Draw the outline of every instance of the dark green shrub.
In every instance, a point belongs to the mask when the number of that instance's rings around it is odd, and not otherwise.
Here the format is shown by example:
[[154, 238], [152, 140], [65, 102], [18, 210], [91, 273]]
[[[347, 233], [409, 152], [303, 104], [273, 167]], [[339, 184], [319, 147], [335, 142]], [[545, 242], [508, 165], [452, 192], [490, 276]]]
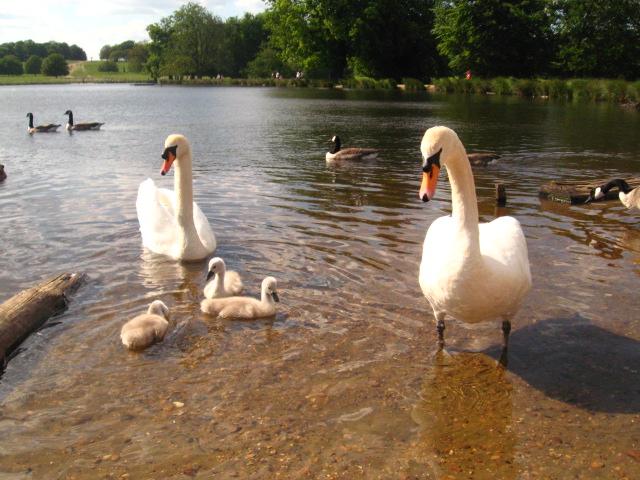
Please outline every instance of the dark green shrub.
[[0, 61], [0, 74], [5, 75], [23, 75], [23, 68], [22, 63], [16, 56], [12, 55], [5, 55]]
[[514, 82], [514, 88], [513, 86], [514, 93], [520, 96], [527, 98], [531, 98], [535, 96], [536, 92], [536, 81], [529, 79], [519, 79]]
[[97, 67], [97, 71], [102, 72], [119, 72], [119, 68], [117, 63], [112, 61], [103, 61], [99, 63]]
[[417, 79], [409, 77], [403, 77], [401, 83], [405, 85], [405, 90], [410, 91], [421, 91], [425, 90], [425, 86], [423, 82]]
[[491, 80], [492, 90], [495, 94], [502, 95], [511, 95], [514, 93], [513, 88], [513, 83], [512, 79], [504, 77], [497, 77]]
[[57, 53], [53, 53], [45, 58], [42, 64], [42, 74], [49, 76], [61, 76], [69, 74], [69, 69], [67, 63], [62, 55]]

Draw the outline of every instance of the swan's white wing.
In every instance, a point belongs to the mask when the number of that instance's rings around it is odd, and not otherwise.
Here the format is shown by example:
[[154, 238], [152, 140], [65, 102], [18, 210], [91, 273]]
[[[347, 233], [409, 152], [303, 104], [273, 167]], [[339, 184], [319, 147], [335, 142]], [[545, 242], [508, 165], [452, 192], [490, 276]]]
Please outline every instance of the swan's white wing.
[[505, 216], [496, 219], [492, 222], [480, 224], [480, 250], [483, 255], [490, 257], [506, 267], [515, 276], [531, 284], [531, 277], [528, 256], [528, 250], [525, 237], [519, 222], [513, 217]]
[[173, 250], [178, 240], [177, 236], [178, 226], [174, 214], [175, 196], [174, 192], [166, 189], [158, 189], [151, 178], [140, 183], [136, 204], [136, 208], [144, 247], [156, 253], [172, 256]]
[[213, 232], [206, 217], [198, 206], [194, 201], [193, 206], [193, 210], [194, 222], [199, 238], [206, 249], [211, 253], [216, 249], [216, 240]]

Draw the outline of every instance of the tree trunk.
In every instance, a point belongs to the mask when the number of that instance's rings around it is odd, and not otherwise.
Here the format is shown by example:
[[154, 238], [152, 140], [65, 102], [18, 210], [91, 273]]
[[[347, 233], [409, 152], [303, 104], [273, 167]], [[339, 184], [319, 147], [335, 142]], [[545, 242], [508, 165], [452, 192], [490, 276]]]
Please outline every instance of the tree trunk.
[[0, 305], [0, 363], [4, 360], [7, 354], [26, 338], [30, 334], [44, 324], [48, 318], [65, 310], [68, 304], [66, 293], [71, 293], [79, 284], [83, 278], [82, 274], [63, 273], [15, 295]]

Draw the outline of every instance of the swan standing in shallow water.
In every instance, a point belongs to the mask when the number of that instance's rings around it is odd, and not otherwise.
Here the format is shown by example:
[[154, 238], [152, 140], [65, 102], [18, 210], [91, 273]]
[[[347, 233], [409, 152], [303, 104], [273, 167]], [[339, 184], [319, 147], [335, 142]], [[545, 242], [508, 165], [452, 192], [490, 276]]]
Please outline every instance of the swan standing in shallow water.
[[207, 283], [204, 289], [204, 295], [207, 299], [228, 297], [240, 294], [243, 289], [242, 281], [238, 273], [232, 270], [227, 271], [225, 262], [222, 258], [216, 257], [209, 260], [207, 279]]
[[146, 314], [142, 314], [135, 317], [124, 324], [121, 330], [121, 339], [124, 346], [131, 350], [142, 350], [155, 343], [162, 341], [169, 327], [169, 309], [162, 301], [157, 300], [151, 303]]
[[206, 299], [201, 302], [201, 311], [208, 314], [222, 319], [237, 320], [247, 320], [270, 317], [274, 316], [276, 312], [275, 303], [280, 301], [277, 292], [277, 280], [273, 277], [266, 277], [263, 281], [261, 287], [261, 301], [251, 297], [241, 297], [237, 296], [231, 297], [211, 299]]
[[435, 193], [440, 167], [446, 166], [451, 186], [452, 214], [435, 220], [428, 229], [424, 242], [419, 281], [422, 291], [432, 307], [436, 321], [440, 349], [444, 346], [444, 321], [446, 314], [470, 324], [502, 318], [503, 346], [506, 351], [512, 318], [531, 287], [531, 278], [526, 241], [519, 222], [513, 217], [503, 216], [489, 223], [479, 224], [477, 201], [473, 174], [463, 145], [454, 131], [445, 127], [433, 127], [426, 131], [421, 144], [421, 152], [424, 159], [422, 183], [419, 196], [425, 202], [432, 199]]
[[627, 208], [631, 210], [640, 210], [640, 188], [631, 189], [631, 188], [625, 180], [621, 179], [613, 179], [604, 185], [597, 187], [591, 191], [586, 203], [595, 200], [602, 200], [610, 190], [617, 187], [619, 190], [619, 198], [622, 204]]
[[164, 162], [160, 173], [164, 176], [175, 162], [174, 191], [157, 187], [150, 178], [140, 184], [136, 205], [137, 213], [144, 246], [155, 253], [166, 255], [176, 260], [195, 261], [208, 257], [216, 249], [216, 240], [207, 219], [193, 200], [192, 173], [192, 158], [190, 144], [184, 136], [175, 134], [168, 136], [165, 142], [165, 149], [162, 155]]

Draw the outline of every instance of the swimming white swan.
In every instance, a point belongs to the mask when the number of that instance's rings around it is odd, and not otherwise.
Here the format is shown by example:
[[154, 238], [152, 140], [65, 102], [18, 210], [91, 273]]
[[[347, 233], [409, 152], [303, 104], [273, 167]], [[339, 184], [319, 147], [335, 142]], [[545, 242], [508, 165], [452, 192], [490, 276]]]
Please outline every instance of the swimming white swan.
[[640, 188], [631, 189], [631, 188], [625, 180], [621, 179], [613, 179], [604, 185], [597, 187], [591, 191], [586, 203], [593, 200], [602, 200], [610, 190], [617, 187], [619, 191], [619, 198], [622, 204], [627, 208], [633, 210], [640, 210]]
[[421, 144], [421, 150], [424, 160], [420, 198], [425, 202], [433, 198], [441, 166], [446, 166], [451, 186], [452, 214], [435, 220], [428, 229], [424, 242], [419, 277], [421, 289], [432, 307], [436, 321], [440, 349], [444, 346], [444, 318], [448, 315], [468, 323], [475, 323], [502, 318], [503, 346], [506, 352], [511, 325], [510, 321], [517, 311], [524, 297], [531, 287], [531, 278], [526, 241], [519, 222], [513, 217], [503, 216], [489, 223], [479, 224], [477, 201], [473, 174], [463, 145], [454, 131], [445, 127], [433, 127], [426, 131]]
[[243, 283], [238, 273], [232, 270], [226, 270], [226, 265], [223, 259], [219, 257], [215, 257], [209, 261], [207, 279], [207, 283], [204, 289], [204, 295], [207, 299], [228, 297], [237, 295], [241, 293], [243, 289]]
[[165, 255], [178, 260], [192, 261], [204, 259], [216, 249], [216, 240], [207, 219], [193, 200], [192, 179], [192, 160], [190, 144], [183, 135], [174, 134], [168, 136], [165, 142], [165, 149], [162, 157], [164, 161], [161, 174], [166, 175], [175, 160], [175, 170], [174, 191], [157, 187], [151, 179], [144, 180], [139, 187], [136, 208], [144, 246], [153, 252]]
[[50, 123], [50, 124], [34, 126], [33, 119], [33, 114], [30, 112], [26, 115], [29, 119], [27, 130], [28, 134], [39, 133], [49, 133], [56, 132], [61, 125], [59, 124], [54, 124]]
[[130, 350], [139, 350], [144, 349], [153, 344], [162, 341], [169, 327], [169, 309], [162, 301], [157, 300], [151, 303], [146, 314], [142, 314], [135, 317], [123, 325], [120, 336], [123, 344]]
[[273, 277], [267, 277], [262, 281], [261, 290], [261, 301], [251, 297], [241, 297], [237, 296], [231, 297], [211, 299], [206, 299], [201, 302], [201, 310], [205, 313], [222, 319], [243, 320], [248, 320], [260, 318], [271, 317], [276, 313], [275, 302], [279, 302], [279, 298], [277, 292], [277, 280]]
[[71, 131], [78, 131], [99, 130], [104, 123], [98, 122], [92, 122], [74, 123], [73, 114], [71, 110], [67, 110], [63, 115], [68, 115], [68, 121], [66, 125], [66, 130]]
[[333, 144], [332, 149], [326, 153], [326, 161], [341, 160], [364, 160], [377, 158], [378, 150], [370, 148], [341, 148], [341, 140], [336, 134], [330, 140]]

